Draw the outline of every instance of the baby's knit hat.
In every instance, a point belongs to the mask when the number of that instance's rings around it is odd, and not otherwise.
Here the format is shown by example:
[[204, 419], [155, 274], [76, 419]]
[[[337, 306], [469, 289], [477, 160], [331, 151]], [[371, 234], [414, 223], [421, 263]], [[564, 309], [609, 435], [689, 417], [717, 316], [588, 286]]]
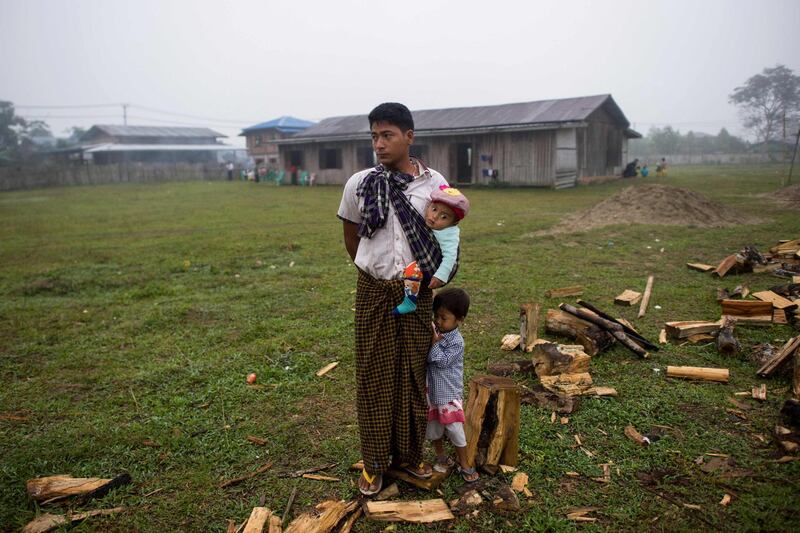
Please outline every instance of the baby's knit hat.
[[442, 203], [448, 206], [452, 209], [458, 220], [463, 219], [468, 214], [470, 207], [469, 201], [458, 189], [445, 185], [441, 185], [438, 190], [434, 190], [431, 194], [430, 198], [432, 202]]

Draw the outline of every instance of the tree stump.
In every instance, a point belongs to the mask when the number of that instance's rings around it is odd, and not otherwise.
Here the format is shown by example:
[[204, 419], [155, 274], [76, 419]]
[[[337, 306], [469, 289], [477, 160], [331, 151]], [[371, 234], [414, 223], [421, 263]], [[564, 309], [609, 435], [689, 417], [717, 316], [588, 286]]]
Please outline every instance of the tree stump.
[[512, 466], [517, 465], [518, 457], [520, 422], [520, 394], [516, 384], [512, 379], [495, 376], [477, 376], [470, 381], [470, 392], [466, 410], [467, 461], [470, 467], [477, 466], [493, 474], [500, 464]]

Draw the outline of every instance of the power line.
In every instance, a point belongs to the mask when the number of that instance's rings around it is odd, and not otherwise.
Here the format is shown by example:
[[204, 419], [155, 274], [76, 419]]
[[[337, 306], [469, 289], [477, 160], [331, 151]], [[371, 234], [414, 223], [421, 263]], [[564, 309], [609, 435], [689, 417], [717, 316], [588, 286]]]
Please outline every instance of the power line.
[[132, 104], [130, 107], [152, 112], [186, 118], [201, 120], [207, 120], [219, 122], [229, 122], [238, 124], [256, 122], [252, 120], [226, 119], [194, 115], [174, 112], [167, 111], [149, 107]]
[[17, 108], [38, 109], [68, 109], [89, 108], [112, 107], [118, 107], [123, 104], [115, 103], [117, 104], [97, 104], [75, 105], [23, 105], [17, 104], [13, 105]]

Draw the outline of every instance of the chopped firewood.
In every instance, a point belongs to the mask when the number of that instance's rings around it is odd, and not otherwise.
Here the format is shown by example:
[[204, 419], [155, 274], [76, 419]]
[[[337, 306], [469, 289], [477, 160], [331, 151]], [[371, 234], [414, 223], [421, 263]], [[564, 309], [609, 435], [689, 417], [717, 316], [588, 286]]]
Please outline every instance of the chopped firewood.
[[651, 296], [654, 278], [654, 275], [649, 275], [647, 279], [645, 290], [640, 304], [639, 311], [637, 317], [639, 318], [643, 317], [646, 313], [649, 302]]
[[619, 395], [616, 389], [612, 387], [591, 387], [583, 394], [586, 396], [611, 396], [615, 397]]
[[716, 333], [722, 325], [722, 321], [717, 321], [713, 322], [707, 321], [678, 321], [674, 322], [667, 322], [665, 325], [667, 336], [673, 339], [684, 339], [696, 334], [705, 333]]
[[560, 395], [546, 390], [539, 383], [530, 389], [525, 390], [521, 397], [521, 403], [537, 405], [545, 409], [562, 414], [568, 414], [576, 410], [580, 403], [580, 398]]
[[493, 500], [494, 510], [500, 514], [510, 514], [518, 512], [521, 508], [519, 499], [514, 491], [508, 485], [503, 485], [495, 492], [495, 496]]
[[668, 342], [666, 329], [661, 329], [660, 333], [659, 334], [659, 343], [663, 344], [667, 344], [667, 342]]
[[686, 508], [688, 509], [697, 510], [702, 510], [702, 506], [694, 504], [683, 503], [682, 505]]
[[784, 310], [793, 310], [798, 308], [798, 304], [770, 290], [765, 291], [761, 291], [753, 293], [753, 297], [766, 302], [771, 302], [774, 308]]
[[800, 336], [789, 339], [778, 352], [757, 371], [758, 376], [769, 377], [781, 366], [791, 360], [794, 353], [800, 346]]
[[543, 343], [537, 345], [533, 351], [533, 361], [536, 374], [540, 377], [554, 374], [587, 372], [589, 367], [590, 356], [584, 353], [582, 345], [564, 345], [552, 343]]
[[540, 305], [537, 303], [527, 303], [520, 306], [520, 349], [526, 352], [531, 352], [537, 339], [537, 335], [539, 320]]
[[508, 351], [515, 350], [520, 344], [520, 335], [516, 334], [505, 334], [501, 340], [501, 349]]
[[254, 444], [261, 446], [265, 446], [268, 442], [267, 440], [262, 438], [250, 435], [248, 435], [247, 437], [246, 435], [246, 440]]
[[667, 377], [701, 380], [720, 382], [728, 382], [729, 376], [729, 370], [726, 368], [708, 368], [698, 367], [676, 366], [667, 366]]
[[581, 476], [578, 472], [572, 471], [568, 471], [564, 473], [569, 477], [575, 478], [579, 478]]
[[328, 476], [316, 474], [306, 473], [301, 476], [302, 478], [307, 479], [319, 481], [340, 481], [340, 479], [335, 477]]
[[26, 422], [30, 419], [26, 416], [8, 413], [0, 413], [0, 420], [6, 421], [17, 422]]
[[785, 310], [775, 309], [773, 312], [772, 322], [775, 324], [788, 324], [788, 321]]
[[579, 296], [583, 294], [583, 286], [570, 286], [567, 287], [552, 289], [546, 291], [545, 296], [548, 298], [560, 298], [574, 296]]
[[579, 434], [575, 434], [574, 437], [575, 441], [578, 446], [582, 446], [583, 444], [582, 442]]
[[719, 503], [719, 504], [723, 506], [727, 506], [730, 503], [731, 499], [731, 495], [726, 493], [723, 497]]
[[296, 478], [304, 476], [306, 474], [314, 473], [332, 468], [338, 465], [338, 463], [331, 463], [320, 466], [304, 469], [292, 472], [287, 472], [281, 473], [276, 477], [285, 478]]
[[[467, 440], [466, 451], [468, 466], [490, 467], [502, 464], [516, 467], [518, 460], [520, 421], [520, 395], [517, 383], [508, 378], [493, 376], [477, 376], [470, 380], [468, 404], [465, 410], [467, 414], [466, 427]], [[484, 431], [490, 436], [487, 442], [478, 440]]]
[[267, 524], [273, 516], [272, 511], [265, 507], [253, 507], [251, 514], [246, 523], [244, 528], [243, 533], [262, 533], [262, 532]]
[[758, 387], [752, 387], [752, 398], [757, 400], [764, 401], [767, 399], [767, 390], [765, 384], [762, 384]]
[[566, 518], [569, 520], [579, 522], [595, 522], [599, 519], [596, 518], [584, 516], [587, 514], [598, 510], [600, 508], [594, 507], [582, 507], [569, 510], [566, 514]]
[[555, 421], [557, 420], [556, 412], [554, 410], [551, 414], [550, 420], [551, 424], [556, 422]]
[[769, 301], [747, 300], [722, 300], [722, 314], [730, 316], [739, 317], [769, 316], [771, 319], [773, 303]]
[[314, 532], [318, 533], [329, 532], [346, 516], [355, 511], [359, 506], [359, 502], [355, 500], [349, 502], [342, 500], [340, 501], [328, 500], [317, 505], [314, 511], [300, 515], [292, 521], [284, 531], [284, 533], [299, 533]]
[[119, 513], [125, 510], [124, 506], [115, 508], [96, 510], [78, 513], [72, 513], [65, 515], [59, 515], [46, 513], [39, 516], [30, 522], [22, 529], [22, 533], [46, 533], [62, 526], [81, 521], [96, 516], [105, 516]]
[[375, 496], [375, 500], [381, 501], [390, 499], [400, 494], [399, 485], [395, 482], [384, 488]]
[[622, 293], [615, 297], [614, 302], [616, 305], [631, 306], [639, 302], [643, 294], [626, 288]]
[[527, 474], [520, 472], [515, 475], [512, 480], [511, 487], [515, 492], [522, 493], [526, 487], [528, 483], [529, 479]]
[[489, 363], [487, 366], [487, 372], [494, 375], [501, 376], [511, 376], [517, 374], [530, 374], [534, 373], [534, 365], [532, 360], [528, 359], [523, 360]]
[[643, 358], [649, 357], [647, 351], [629, 337], [622, 325], [618, 323], [604, 318], [592, 311], [585, 309], [578, 309], [571, 305], [562, 303], [559, 308], [572, 315], [591, 322], [601, 327], [610, 333], [624, 346], [638, 355]]
[[567, 313], [560, 310], [550, 309], [546, 313], [545, 331], [550, 334], [562, 335], [576, 340], [576, 342], [584, 347], [584, 351], [590, 356], [595, 356], [608, 348], [614, 343], [614, 339], [612, 335], [598, 326]]
[[627, 320], [621, 319], [617, 319], [604, 312], [585, 300], [579, 299], [577, 303], [590, 311], [595, 315], [612, 323], [622, 326], [622, 330], [628, 338], [632, 340], [637, 344], [646, 349], [658, 352], [660, 347], [646, 339], [639, 334]]
[[560, 420], [561, 425], [565, 425], [569, 423], [569, 418], [567, 417], [561, 417]]
[[225, 488], [239, 483], [246, 480], [250, 479], [267, 471], [273, 466], [271, 461], [258, 468], [256, 471], [241, 477], [222, 482], [217, 486], [220, 488]]
[[317, 371], [315, 375], [318, 377], [322, 377], [330, 371], [334, 369], [340, 363], [337, 361], [330, 363], [321, 369]]
[[503, 473], [509, 473], [517, 471], [517, 468], [512, 466], [502, 464], [498, 466]]
[[686, 263], [686, 266], [690, 269], [695, 270], [701, 272], [708, 272], [714, 270], [714, 266], [701, 263]]
[[771, 253], [778, 254], [791, 251], [792, 252], [797, 251], [800, 247], [800, 239], [796, 239], [792, 240], [781, 240], [777, 245], [770, 248], [769, 250]]
[[738, 353], [740, 346], [738, 339], [733, 334], [736, 323], [736, 319], [732, 317], [725, 317], [716, 339], [716, 344], [718, 352], [724, 355], [730, 356]]
[[357, 507], [355, 511], [350, 515], [340, 528], [337, 533], [350, 533], [355, 523], [363, 514], [363, 507]]
[[92, 498], [98, 498], [103, 496], [113, 489], [131, 483], [131, 477], [127, 474], [122, 474], [112, 479], [92, 478], [76, 478], [66, 475], [59, 475], [27, 480], [26, 488], [29, 495], [36, 501], [51, 503], [66, 498], [77, 496], [81, 496], [84, 503]]
[[484, 500], [480, 493], [476, 490], [472, 489], [467, 491], [458, 499], [453, 500], [450, 506], [454, 513], [461, 515], [466, 514], [469, 510], [482, 504]]
[[557, 394], [564, 394], [570, 396], [578, 396], [586, 393], [592, 387], [592, 379], [589, 373], [578, 373], [576, 374], [563, 374], [548, 376], [541, 376], [540, 381], [543, 387], [548, 390]]
[[714, 341], [714, 336], [709, 334], [703, 333], [692, 335], [686, 338], [689, 343], [694, 344], [698, 344], [710, 342]]
[[642, 436], [632, 425], [627, 425], [624, 431], [625, 436], [637, 444], [641, 446], [646, 446], [650, 444], [650, 440], [646, 437]]
[[446, 520], [451, 520], [455, 518], [444, 500], [440, 499], [430, 499], [432, 500], [393, 502], [367, 501], [364, 506], [366, 517], [378, 521], [428, 523]]

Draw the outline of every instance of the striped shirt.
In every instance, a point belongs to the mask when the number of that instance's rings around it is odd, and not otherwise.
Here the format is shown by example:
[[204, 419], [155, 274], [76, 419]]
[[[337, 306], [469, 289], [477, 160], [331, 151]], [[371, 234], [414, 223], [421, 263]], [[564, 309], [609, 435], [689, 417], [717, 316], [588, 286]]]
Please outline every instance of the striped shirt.
[[457, 328], [449, 332], [443, 333], [443, 338], [431, 346], [428, 356], [427, 379], [429, 402], [432, 406], [444, 405], [451, 401], [463, 399], [463, 379], [464, 339]]

